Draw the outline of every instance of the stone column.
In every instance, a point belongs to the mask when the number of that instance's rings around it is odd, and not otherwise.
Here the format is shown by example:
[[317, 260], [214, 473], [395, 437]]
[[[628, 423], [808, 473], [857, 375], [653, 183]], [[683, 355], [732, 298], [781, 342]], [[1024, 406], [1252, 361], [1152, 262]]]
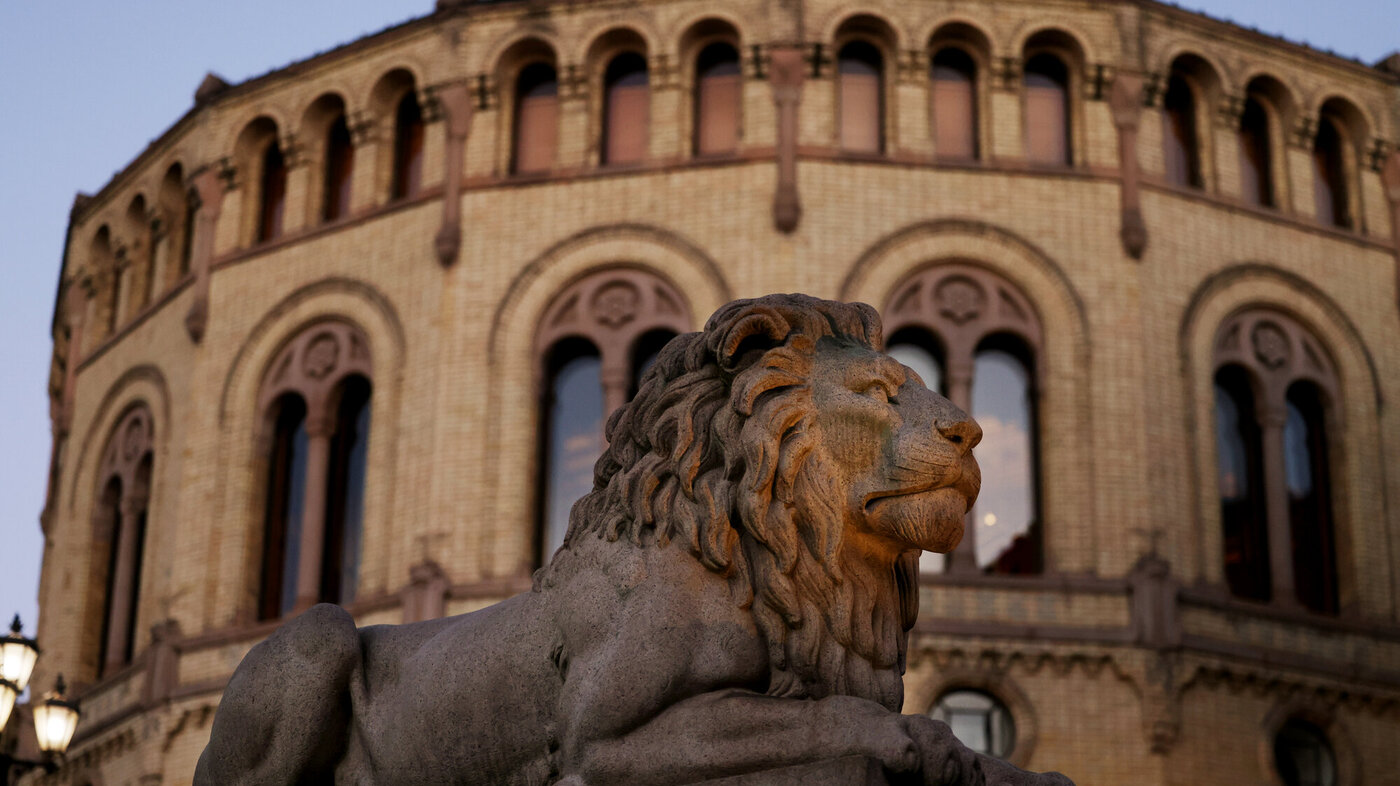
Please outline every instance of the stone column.
[[993, 68], [989, 103], [993, 122], [988, 122], [990, 137], [990, 145], [986, 156], [988, 160], [1006, 159], [1024, 161], [1026, 157], [1021, 87], [1021, 63], [1018, 57], [1000, 57]]
[[1269, 560], [1272, 588], [1272, 601], [1275, 605], [1289, 607], [1298, 605], [1293, 578], [1292, 544], [1285, 462], [1284, 431], [1287, 415], [1285, 404], [1281, 400], [1266, 404], [1261, 416], [1263, 462]]
[[463, 160], [466, 139], [470, 131], [473, 109], [469, 88], [464, 80], [443, 85], [435, 93], [442, 112], [447, 135], [444, 166], [445, 170], [443, 185], [443, 214], [441, 227], [435, 238], [434, 247], [440, 264], [448, 268], [456, 262], [461, 242], [461, 192], [463, 180]]
[[120, 517], [114, 565], [114, 574], [111, 581], [110, 616], [108, 620], [105, 672], [109, 673], [127, 663], [125, 653], [129, 645], [130, 621], [136, 610], [132, 606], [133, 591], [139, 578], [136, 574], [136, 564], [139, 533], [139, 520], [146, 503], [145, 499], [130, 494], [124, 495], [120, 503]]
[[627, 403], [631, 380], [627, 366], [622, 361], [626, 358], [610, 358], [605, 355], [600, 373], [602, 383], [604, 391], [604, 422], [618, 409]]
[[222, 168], [226, 165], [221, 161], [220, 164], [205, 167], [195, 174], [192, 180], [193, 192], [188, 196], [197, 202], [194, 225], [186, 230], [194, 233], [190, 264], [194, 280], [193, 288], [194, 298], [185, 318], [185, 326], [193, 342], [199, 343], [206, 331], [209, 314], [210, 268], [214, 248], [215, 232], [226, 190], [225, 183], [232, 180], [231, 172]]
[[171, 230], [177, 217], [168, 215], [163, 217], [153, 217], [150, 223], [150, 265], [147, 272], [147, 279], [145, 283], [147, 294], [145, 299], [148, 305], [166, 289], [174, 242], [178, 235]]
[[305, 426], [308, 434], [307, 462], [304, 487], [296, 597], [294, 613], [299, 613], [320, 601], [321, 573], [325, 536], [325, 519], [331, 443], [335, 424], [331, 413], [315, 412], [308, 415]]
[[660, 52], [651, 54], [648, 64], [648, 75], [650, 92], [648, 128], [648, 159], [653, 162], [664, 162], [680, 158], [690, 146], [692, 127], [676, 130], [673, 124], [675, 119], [682, 116], [681, 107], [684, 96], [681, 88], [680, 69], [669, 53]]
[[127, 320], [131, 294], [132, 266], [130, 249], [123, 247], [118, 249], [115, 258], [115, 270], [113, 282], [114, 291], [112, 299], [113, 303], [113, 310], [109, 317], [110, 329], [108, 333], [109, 338], [122, 328]]
[[569, 64], [560, 67], [559, 73], [558, 118], [558, 132], [555, 165], [558, 170], [574, 170], [584, 168], [591, 163], [596, 164], [595, 145], [590, 143], [590, 128], [588, 84], [581, 65]]
[[1140, 207], [1140, 174], [1138, 156], [1138, 132], [1143, 100], [1143, 80], [1139, 75], [1119, 74], [1114, 80], [1109, 103], [1119, 142], [1120, 196], [1120, 239], [1125, 253], [1133, 259], [1141, 259], [1147, 243], [1147, 231]]
[[287, 171], [285, 199], [283, 209], [283, 220], [282, 237], [286, 237], [318, 222], [320, 217], [315, 212], [321, 208], [321, 198], [312, 191], [322, 187], [319, 170], [323, 169], [321, 157], [312, 158], [298, 141], [294, 134], [288, 133], [279, 141]]
[[[948, 397], [951, 402], [966, 413], [972, 413], [972, 388], [974, 365], [970, 347], [964, 351], [952, 350], [947, 364], [947, 383]], [[976, 548], [977, 536], [976, 523], [970, 509], [965, 518], [965, 528], [963, 540], [955, 550], [948, 555], [947, 567], [950, 573], [970, 574], [978, 571], [976, 560]]]
[[378, 160], [384, 144], [375, 132], [375, 126], [371, 118], [364, 112], [357, 112], [348, 120], [352, 138], [354, 158], [349, 215], [354, 216], [370, 211], [380, 202], [378, 168]]
[[802, 50], [800, 45], [774, 46], [770, 56], [770, 79], [777, 118], [777, 133], [776, 154], [778, 174], [773, 203], [773, 218], [775, 227], [782, 233], [794, 232], [800, 221], [802, 210], [797, 184], [798, 113], [804, 79]]

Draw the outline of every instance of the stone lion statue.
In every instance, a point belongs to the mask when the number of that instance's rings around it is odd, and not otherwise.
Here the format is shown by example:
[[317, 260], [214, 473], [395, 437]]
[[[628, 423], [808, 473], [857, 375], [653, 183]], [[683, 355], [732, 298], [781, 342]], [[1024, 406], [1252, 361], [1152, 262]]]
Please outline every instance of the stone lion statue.
[[227, 687], [195, 776], [195, 784], [680, 784], [869, 783], [1034, 785], [1070, 783], [1058, 774], [1034, 775], [967, 750], [938, 720], [901, 713], [907, 632], [917, 618], [919, 550], [946, 552], [956, 546], [981, 479], [971, 451], [982, 435], [974, 421], [883, 352], [879, 316], [870, 306], [783, 295], [731, 302], [713, 315], [702, 332], [677, 337], [664, 348], [633, 400], [610, 417], [592, 491], [574, 505], [565, 541], [528, 592], [474, 613], [412, 624], [357, 628], [344, 609], [321, 604], [294, 619], [249, 652]]

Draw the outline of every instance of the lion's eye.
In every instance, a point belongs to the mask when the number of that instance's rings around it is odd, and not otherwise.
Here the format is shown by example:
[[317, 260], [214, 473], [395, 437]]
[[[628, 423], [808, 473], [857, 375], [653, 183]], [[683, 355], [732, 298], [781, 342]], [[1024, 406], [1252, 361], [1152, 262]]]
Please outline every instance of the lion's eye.
[[888, 386], [883, 382], [873, 382], [860, 392], [862, 394], [883, 403], [887, 403], [893, 397]]

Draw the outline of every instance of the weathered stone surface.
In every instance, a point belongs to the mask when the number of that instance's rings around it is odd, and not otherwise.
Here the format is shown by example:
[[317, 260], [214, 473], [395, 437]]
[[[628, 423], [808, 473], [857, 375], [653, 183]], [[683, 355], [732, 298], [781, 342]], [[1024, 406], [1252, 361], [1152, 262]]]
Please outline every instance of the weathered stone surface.
[[729, 303], [704, 328], [669, 342], [636, 394], [608, 423], [609, 448], [596, 467], [594, 490], [573, 507], [567, 539], [528, 592], [476, 613], [406, 625], [357, 628], [344, 609], [322, 604], [293, 620], [250, 653], [229, 683], [195, 779], [197, 784], [296, 783], [334, 779], [341, 783], [769, 784], [1060, 784], [1063, 777], [1028, 774], [968, 751], [940, 721], [901, 714], [907, 631], [917, 617], [919, 550], [949, 551], [957, 544], [981, 479], [971, 451], [982, 435], [975, 422], [882, 352], [880, 319], [871, 307], [786, 295]]

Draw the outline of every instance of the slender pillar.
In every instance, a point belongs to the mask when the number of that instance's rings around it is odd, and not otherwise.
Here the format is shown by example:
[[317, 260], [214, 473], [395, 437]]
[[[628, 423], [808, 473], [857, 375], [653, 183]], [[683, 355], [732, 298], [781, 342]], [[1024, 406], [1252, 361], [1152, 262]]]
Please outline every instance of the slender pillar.
[[797, 164], [798, 114], [804, 77], [802, 48], [795, 45], [774, 46], [770, 55], [770, 79], [777, 118], [777, 139], [776, 148], [778, 175], [773, 204], [773, 217], [775, 228], [784, 233], [792, 233], [797, 227], [803, 212], [797, 185]]
[[1397, 292], [1400, 292], [1400, 150], [1390, 152], [1381, 173], [1381, 178], [1391, 210], [1392, 242], [1395, 248], [1396, 264], [1396, 276]]
[[443, 184], [443, 215], [441, 228], [435, 238], [434, 247], [440, 264], [448, 268], [456, 262], [461, 242], [461, 194], [463, 179], [463, 159], [467, 137], [470, 132], [473, 108], [469, 87], [464, 80], [443, 85], [435, 93], [442, 112], [447, 134], [445, 157], [445, 174]]
[[609, 363], [605, 357], [603, 366], [600, 371], [601, 380], [604, 390], [604, 404], [605, 408], [604, 421], [614, 412], [627, 403], [631, 379], [626, 366], [621, 363]]
[[1292, 543], [1285, 462], [1284, 434], [1287, 412], [1282, 401], [1267, 403], [1261, 417], [1268, 542], [1273, 603], [1282, 606], [1298, 606], [1293, 577]]
[[194, 300], [185, 318], [185, 325], [192, 342], [199, 343], [206, 331], [209, 315], [210, 270], [214, 247], [215, 230], [222, 207], [226, 181], [231, 181], [231, 174], [226, 176], [221, 164], [205, 167], [193, 176], [191, 192], [186, 197], [196, 202], [194, 225], [186, 230], [194, 233], [190, 264], [194, 279]]
[[[974, 363], [970, 353], [968, 356], [948, 358], [947, 383], [948, 397], [951, 402], [966, 413], [972, 413], [972, 388]], [[977, 572], [976, 553], [977, 532], [974, 518], [970, 509], [965, 518], [963, 540], [955, 550], [949, 554], [948, 569], [950, 573], [960, 573], [964, 574]]]
[[65, 363], [59, 424], [60, 434], [67, 434], [71, 426], [75, 393], [75, 385], [77, 369], [82, 356], [85, 327], [91, 300], [94, 294], [91, 279], [87, 278], [78, 281], [71, 281], [68, 286], [66, 307], [69, 324], [69, 335]]
[[309, 414], [306, 420], [308, 439], [307, 461], [301, 527], [301, 538], [297, 577], [297, 597], [293, 613], [299, 613], [320, 601], [321, 573], [325, 536], [325, 519], [330, 457], [330, 444], [334, 429], [334, 418], [326, 413]]
[[1120, 238], [1125, 252], [1133, 259], [1141, 259], [1147, 243], [1147, 231], [1140, 207], [1138, 144], [1138, 133], [1143, 97], [1143, 80], [1139, 75], [1119, 74], [1114, 80], [1109, 104], [1114, 123], [1118, 132], [1120, 180], [1120, 205], [1121, 217]]
[[110, 617], [108, 621], [105, 672], [108, 673], [127, 664], [126, 652], [130, 644], [131, 618], [137, 611], [132, 606], [135, 584], [140, 579], [136, 574], [136, 563], [139, 533], [139, 518], [146, 505], [145, 499], [126, 494], [120, 502], [120, 520], [116, 545], [117, 553], [111, 585], [112, 589]]

